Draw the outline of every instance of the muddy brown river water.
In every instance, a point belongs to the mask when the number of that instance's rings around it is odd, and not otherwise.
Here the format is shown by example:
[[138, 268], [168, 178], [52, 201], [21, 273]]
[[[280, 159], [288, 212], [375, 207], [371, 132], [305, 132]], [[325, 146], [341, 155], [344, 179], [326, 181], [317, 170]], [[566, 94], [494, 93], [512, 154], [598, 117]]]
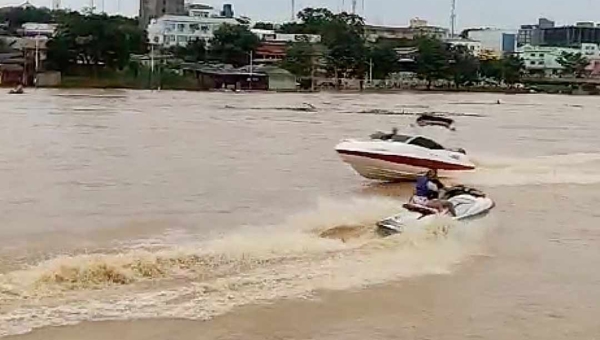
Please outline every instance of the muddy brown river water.
[[[600, 201], [600, 98], [591, 97], [479, 94], [247, 94], [74, 90], [32, 90], [21, 96], [0, 95], [0, 219], [0, 336], [28, 339], [249, 339], [600, 339], [600, 213], [596, 212]], [[468, 224], [440, 220], [429, 227], [382, 240], [372, 234], [374, 222], [398, 211], [410, 190], [409, 184], [379, 184], [361, 178], [337, 157], [332, 147], [344, 137], [362, 137], [394, 126], [403, 131], [425, 133], [445, 145], [464, 147], [479, 166], [477, 172], [452, 176], [450, 182], [471, 184], [485, 190], [498, 204], [488, 217]], [[413, 112], [442, 111], [455, 117], [457, 132], [435, 129], [415, 130]]]

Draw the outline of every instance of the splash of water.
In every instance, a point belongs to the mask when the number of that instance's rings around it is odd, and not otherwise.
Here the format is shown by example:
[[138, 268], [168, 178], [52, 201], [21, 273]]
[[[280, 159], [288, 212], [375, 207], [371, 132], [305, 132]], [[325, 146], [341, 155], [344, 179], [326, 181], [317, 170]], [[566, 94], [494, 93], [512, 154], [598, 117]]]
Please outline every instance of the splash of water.
[[[391, 199], [371, 198], [344, 201], [321, 200], [316, 210], [292, 216], [282, 225], [259, 228], [247, 228], [222, 237], [182, 247], [173, 247], [157, 251], [130, 250], [117, 254], [93, 254], [56, 258], [25, 269], [0, 276], [0, 336], [25, 332], [37, 327], [71, 324], [83, 321], [159, 317], [206, 319], [228, 312], [237, 306], [286, 298], [306, 297], [322, 289], [339, 290], [352, 289], [418, 275], [449, 273], [457, 263], [479, 252], [484, 228], [466, 227], [448, 220], [441, 219], [424, 228], [416, 226], [408, 228], [404, 234], [383, 239], [372, 236], [375, 222], [398, 211], [399, 202]], [[360, 236], [347, 239], [319, 237], [322, 233], [341, 226], [361, 230]]]

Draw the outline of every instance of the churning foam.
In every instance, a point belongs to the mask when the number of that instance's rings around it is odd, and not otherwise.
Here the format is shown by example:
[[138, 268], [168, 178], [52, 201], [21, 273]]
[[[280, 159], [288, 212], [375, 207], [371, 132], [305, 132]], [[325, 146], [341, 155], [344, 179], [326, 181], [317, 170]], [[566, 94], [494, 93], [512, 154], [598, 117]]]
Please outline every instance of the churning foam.
[[533, 157], [521, 159], [511, 158], [482, 157], [474, 159], [478, 167], [474, 172], [457, 176], [458, 180], [466, 183], [489, 186], [515, 186], [533, 184], [589, 184], [600, 183], [600, 153], [574, 153], [569, 154]]
[[[373, 236], [374, 222], [398, 211], [399, 201], [379, 198], [344, 201], [321, 200], [316, 210], [292, 216], [282, 225], [259, 228], [250, 228], [214, 239], [184, 246], [149, 251], [134, 249], [117, 254], [92, 254], [58, 258], [0, 276], [0, 336], [25, 332], [37, 327], [71, 324], [87, 320], [106, 320], [159, 317], [206, 319], [225, 313], [237, 306], [286, 298], [309, 296], [317, 290], [346, 290], [417, 275], [449, 273], [457, 263], [478, 252], [485, 229], [481, 226], [465, 225], [442, 219], [425, 228], [408, 228], [406, 233], [383, 239]], [[337, 228], [339, 233], [330, 233], [327, 238], [319, 236]]]

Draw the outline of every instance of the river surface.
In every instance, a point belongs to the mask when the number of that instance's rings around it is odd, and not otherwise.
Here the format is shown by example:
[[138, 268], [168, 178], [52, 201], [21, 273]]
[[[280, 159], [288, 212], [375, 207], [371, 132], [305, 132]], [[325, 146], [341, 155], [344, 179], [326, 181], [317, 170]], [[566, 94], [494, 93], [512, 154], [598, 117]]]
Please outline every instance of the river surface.
[[[254, 94], [73, 90], [31, 90], [23, 96], [0, 94], [0, 336], [28, 339], [199, 339], [282, 339], [600, 339], [600, 277], [600, 98], [535, 95], [459, 94]], [[467, 224], [440, 220], [425, 228], [411, 228], [403, 235], [382, 239], [373, 236], [374, 222], [397, 212], [411, 190], [409, 184], [380, 184], [360, 178], [332, 150], [339, 139], [366, 136], [377, 130], [388, 130], [395, 125], [402, 131], [425, 133], [444, 145], [465, 148], [479, 166], [477, 172], [456, 175], [447, 181], [478, 186], [497, 202], [497, 207], [488, 217]], [[442, 111], [456, 119], [458, 131], [412, 128], [416, 112]]]

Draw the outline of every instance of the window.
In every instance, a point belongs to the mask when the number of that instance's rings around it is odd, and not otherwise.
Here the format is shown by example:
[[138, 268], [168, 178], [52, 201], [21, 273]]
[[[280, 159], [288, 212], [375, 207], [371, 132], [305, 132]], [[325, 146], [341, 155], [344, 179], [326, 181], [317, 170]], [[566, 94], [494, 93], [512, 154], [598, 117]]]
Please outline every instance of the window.
[[534, 65], [537, 63], [534, 61], [530, 61], [530, 65]]
[[424, 147], [428, 149], [437, 150], [442, 150], [445, 148], [444, 147], [437, 143], [431, 140], [421, 137], [417, 137], [415, 138], [409, 142], [410, 145], [414, 145]]
[[179, 32], [183, 32], [185, 29], [185, 24], [177, 24], [177, 29]]
[[177, 35], [177, 44], [186, 43], [187, 43], [187, 41], [188, 37], [183, 35], [179, 35], [178, 37]]
[[534, 53], [530, 54], [530, 57], [536, 57], [536, 55], [537, 54]]
[[200, 25], [200, 30], [205, 33], [207, 33], [210, 29], [208, 25], [202, 25], [201, 27]]
[[199, 30], [199, 24], [190, 24], [190, 30], [195, 31]]
[[540, 57], [544, 57], [545, 55], [543, 53], [538, 56]]

